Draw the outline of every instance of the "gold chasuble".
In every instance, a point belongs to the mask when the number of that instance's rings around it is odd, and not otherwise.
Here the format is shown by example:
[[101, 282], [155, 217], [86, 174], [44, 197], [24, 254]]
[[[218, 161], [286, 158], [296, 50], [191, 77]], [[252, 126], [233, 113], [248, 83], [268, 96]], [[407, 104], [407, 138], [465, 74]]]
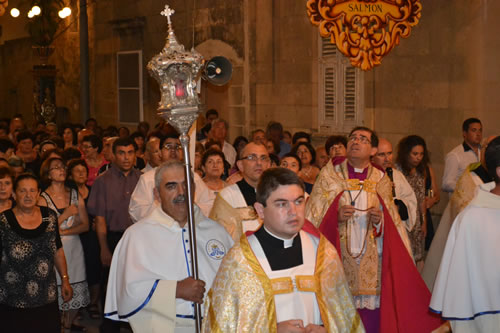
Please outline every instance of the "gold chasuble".
[[[348, 191], [359, 190], [361, 182], [357, 179], [348, 179], [347, 159], [342, 162], [342, 163], [335, 165], [330, 161], [322, 169], [315, 183], [315, 185], [306, 205], [306, 219], [311, 222], [318, 228], [334, 200], [342, 191], [343, 193], [339, 201], [339, 207], [351, 204], [351, 199]], [[363, 189], [367, 194], [368, 207], [378, 207], [379, 197], [382, 199], [395, 225], [402, 240], [410, 255], [412, 256], [410, 243], [403, 223], [400, 218], [397, 208], [394, 203], [392, 193], [392, 185], [389, 177], [384, 173], [382, 178], [379, 172], [373, 172], [376, 168], [370, 164], [368, 168], [368, 175], [364, 183]], [[345, 240], [346, 223], [339, 223], [339, 230], [341, 237]]]
[[236, 243], [243, 233], [243, 221], [257, 220], [259, 218], [254, 208], [250, 206], [234, 208], [220, 195], [217, 195], [212, 209], [210, 213], [209, 218], [221, 224], [231, 236]]
[[[287, 292], [284, 279], [270, 280], [263, 270], [253, 252], [246, 235], [242, 235], [240, 242], [235, 245], [224, 258], [205, 303], [205, 311], [202, 332], [208, 333], [231, 332], [262, 332], [277, 333], [277, 321], [274, 295], [280, 293]], [[296, 277], [298, 290], [315, 292], [320, 311], [322, 321], [328, 332], [365, 332], [359, 316], [353, 304], [350, 293], [337, 252], [330, 242], [321, 235], [317, 251], [314, 276]], [[306, 231], [307, 225], [317, 233], [311, 224], [306, 223], [302, 230]]]

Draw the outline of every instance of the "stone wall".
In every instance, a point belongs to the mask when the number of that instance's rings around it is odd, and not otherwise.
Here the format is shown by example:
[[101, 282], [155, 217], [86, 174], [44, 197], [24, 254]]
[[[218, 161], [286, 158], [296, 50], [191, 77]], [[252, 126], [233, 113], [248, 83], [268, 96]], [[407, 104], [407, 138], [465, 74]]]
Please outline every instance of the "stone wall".
[[[444, 164], [444, 158], [447, 152], [462, 142], [461, 125], [466, 118], [477, 117], [483, 120], [484, 136], [500, 133], [499, 123], [500, 113], [497, 109], [500, 102], [500, 96], [497, 92], [500, 87], [500, 67], [497, 63], [500, 52], [500, 42], [498, 35], [500, 24], [496, 18], [500, 13], [500, 6], [498, 2], [490, 1], [442, 1], [422, 0], [423, 8], [421, 22], [414, 29], [409, 39], [405, 39], [383, 60], [381, 65], [365, 75], [366, 108], [365, 115], [365, 123], [378, 131], [380, 135], [389, 139], [396, 150], [396, 145], [401, 138], [409, 134], [417, 134], [425, 139], [431, 154], [431, 161], [440, 185]], [[447, 202], [447, 196], [443, 192], [440, 205], [434, 212], [441, 212]]]

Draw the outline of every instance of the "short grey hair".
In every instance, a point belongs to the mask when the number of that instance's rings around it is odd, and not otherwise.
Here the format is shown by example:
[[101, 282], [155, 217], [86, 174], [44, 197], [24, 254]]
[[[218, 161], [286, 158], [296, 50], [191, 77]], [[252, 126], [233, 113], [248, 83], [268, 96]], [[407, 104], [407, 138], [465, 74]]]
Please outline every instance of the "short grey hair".
[[176, 160], [169, 160], [163, 163], [156, 168], [155, 173], [154, 179], [155, 183], [155, 186], [159, 191], [161, 184], [164, 173], [168, 170], [172, 168], [179, 168], [183, 169], [184, 168], [184, 164], [180, 161], [175, 159]]
[[219, 118], [215, 118], [217, 119], [212, 120], [211, 125], [213, 127], [218, 123], [224, 123], [224, 125], [227, 131], [229, 128], [229, 126], [227, 121], [223, 119]]

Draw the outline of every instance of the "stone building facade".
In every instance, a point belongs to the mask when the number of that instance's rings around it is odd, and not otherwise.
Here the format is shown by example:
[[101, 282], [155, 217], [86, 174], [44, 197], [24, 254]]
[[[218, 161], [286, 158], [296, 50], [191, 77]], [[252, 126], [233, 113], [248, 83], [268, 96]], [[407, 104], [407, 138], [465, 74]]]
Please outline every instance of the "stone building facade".
[[[500, 67], [496, 61], [500, 53], [500, 19], [500, 2], [488, 0], [472, 1], [465, 0], [449, 1], [422, 0], [422, 18], [408, 39], [404, 39], [375, 69], [360, 75], [361, 95], [357, 97], [364, 107], [358, 122], [372, 127], [395, 144], [406, 134], [417, 134], [426, 138], [436, 173], [440, 179], [445, 153], [461, 142], [461, 122], [468, 117], [475, 116], [483, 120], [485, 135], [500, 134], [498, 106], [500, 102]], [[254, 128], [264, 128], [270, 120], [278, 120], [290, 131], [304, 130], [313, 133], [317, 144], [329, 133], [321, 133], [320, 108], [321, 83], [318, 29], [309, 23], [304, 0], [196, 0], [190, 1], [172, 0], [167, 3], [176, 11], [172, 19], [177, 38], [187, 48], [195, 47], [207, 59], [221, 55], [229, 59], [233, 66], [233, 77], [229, 84], [219, 87], [202, 82], [202, 100], [207, 108], [216, 108], [230, 124], [230, 140], [239, 135], [248, 135]], [[100, 0], [89, 2], [91, 113], [102, 125], [119, 124], [117, 105], [117, 52], [142, 50], [143, 119], [153, 124], [157, 121], [156, 108], [160, 96], [157, 84], [147, 73], [144, 66], [163, 47], [166, 35], [166, 19], [159, 14], [166, 3], [155, 0]], [[25, 37], [2, 41], [0, 48], [0, 94], [2, 115], [9, 116], [17, 112], [29, 115], [31, 108], [30, 69], [36, 60], [31, 53], [30, 39]], [[81, 122], [79, 108], [79, 66], [77, 1], [71, 1], [76, 22], [55, 41], [56, 52], [49, 60], [59, 68], [57, 83], [57, 105], [69, 108], [68, 120]], [[4, 24], [4, 17], [0, 17], [0, 24]]]

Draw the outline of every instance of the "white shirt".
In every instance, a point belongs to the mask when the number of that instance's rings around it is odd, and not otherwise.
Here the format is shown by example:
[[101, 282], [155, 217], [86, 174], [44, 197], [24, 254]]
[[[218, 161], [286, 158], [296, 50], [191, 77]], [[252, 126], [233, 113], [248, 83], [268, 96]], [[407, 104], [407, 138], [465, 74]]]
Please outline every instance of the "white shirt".
[[296, 237], [300, 237], [302, 246], [303, 260], [303, 264], [292, 268], [273, 271], [271, 268], [263, 249], [259, 241], [255, 235], [248, 236], [248, 241], [254, 253], [265, 273], [270, 279], [274, 279], [286, 277], [291, 277], [294, 285], [294, 291], [290, 293], [278, 294], [274, 296], [276, 308], [277, 323], [284, 321], [296, 319], [301, 319], [305, 327], [309, 324], [321, 325], [322, 323], [318, 304], [315, 293], [309, 292], [298, 291], [295, 286], [295, 277], [302, 275], [314, 275], [317, 249], [319, 243], [319, 239], [309, 236], [305, 231], [300, 231]]
[[457, 182], [459, 178], [470, 164], [475, 163], [480, 161], [479, 157], [480, 153], [480, 147], [479, 150], [479, 155], [475, 153], [473, 149], [464, 142], [456, 147], [447, 154], [445, 160], [444, 172], [443, 176], [442, 185], [442, 190], [445, 192], [453, 192], [455, 188]]
[[408, 182], [405, 176], [397, 169], [393, 168], [393, 176], [395, 188], [396, 197], [394, 198], [401, 200], [406, 205], [408, 212], [408, 219], [403, 221], [405, 224], [407, 230], [411, 231], [415, 225], [417, 216], [417, 200], [414, 192], [411, 186]]
[[[159, 202], [154, 198], [154, 190], [155, 184], [154, 179], [156, 168], [155, 168], [141, 175], [131, 197], [129, 207], [129, 213], [133, 222], [136, 222], [150, 215], [155, 208], [159, 206]], [[203, 193], [209, 189], [197, 173], [194, 173], [195, 192], [194, 197], [194, 201], [200, 208], [204, 212], [208, 210], [207, 205], [210, 205], [210, 202], [206, 202], [208, 195]]]
[[[175, 332], [187, 330], [179, 330], [177, 326], [191, 326], [194, 333], [193, 307], [192, 303], [182, 299], [175, 299], [176, 282], [191, 276], [190, 241], [187, 225], [182, 228], [158, 206], [148, 217], [128, 228], [115, 249], [111, 265], [104, 312], [106, 317], [113, 320], [130, 321], [134, 328], [134, 318], [140, 318], [140, 332], [166, 332], [158, 329], [168, 326], [175, 317]], [[222, 260], [234, 243], [223, 227], [202, 215], [199, 209], [195, 208], [196, 231], [199, 274], [199, 278], [207, 283], [205, 289], [209, 290]], [[157, 295], [161, 295], [162, 299], [158, 299]]]
[[222, 150], [224, 154], [226, 161], [229, 162], [230, 165], [233, 166], [236, 160], [237, 154], [235, 148], [230, 144], [226, 141], [224, 141], [223, 149]]

